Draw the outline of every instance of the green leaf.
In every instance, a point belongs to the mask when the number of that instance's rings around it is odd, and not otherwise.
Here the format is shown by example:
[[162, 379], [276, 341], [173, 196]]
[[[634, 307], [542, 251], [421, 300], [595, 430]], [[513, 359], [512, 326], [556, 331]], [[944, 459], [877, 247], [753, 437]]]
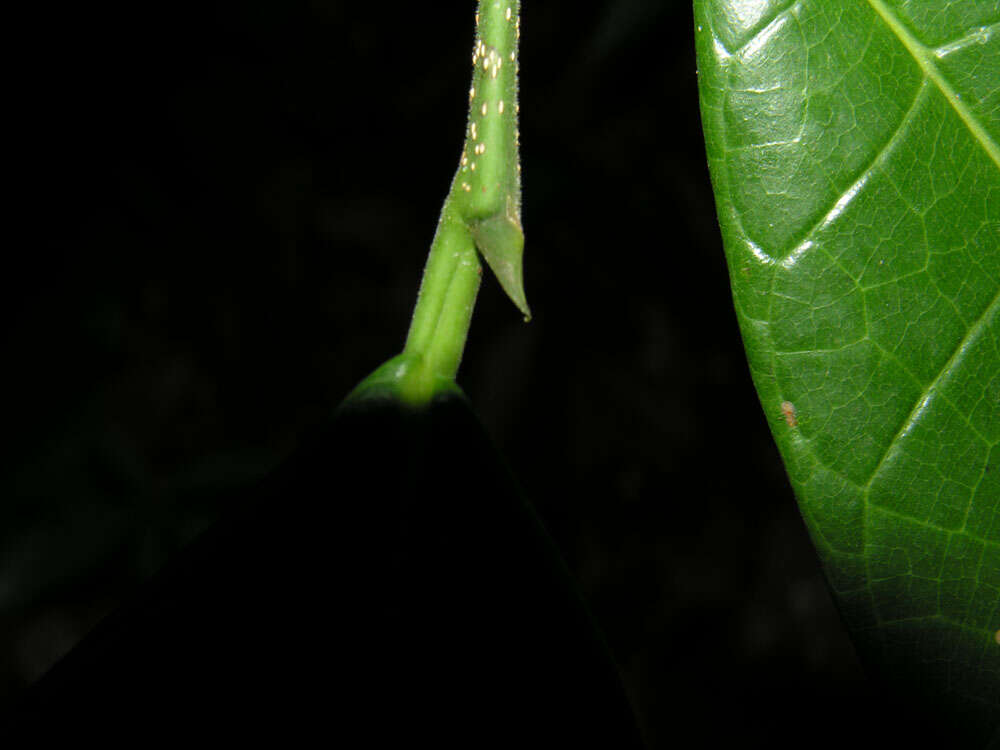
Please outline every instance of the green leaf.
[[703, 129], [737, 312], [754, 381], [832, 588], [869, 672], [892, 681], [970, 737], [972, 747], [1000, 738], [1000, 349], [1000, 2], [969, 0], [695, 0]]

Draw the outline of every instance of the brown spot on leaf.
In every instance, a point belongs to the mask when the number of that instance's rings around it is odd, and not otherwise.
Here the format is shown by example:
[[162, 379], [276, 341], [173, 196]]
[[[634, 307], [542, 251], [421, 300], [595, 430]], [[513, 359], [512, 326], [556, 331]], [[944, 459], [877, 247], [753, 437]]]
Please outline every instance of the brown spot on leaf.
[[781, 410], [787, 424], [792, 428], [797, 427], [797, 414], [794, 405], [788, 401], [783, 401], [781, 405]]

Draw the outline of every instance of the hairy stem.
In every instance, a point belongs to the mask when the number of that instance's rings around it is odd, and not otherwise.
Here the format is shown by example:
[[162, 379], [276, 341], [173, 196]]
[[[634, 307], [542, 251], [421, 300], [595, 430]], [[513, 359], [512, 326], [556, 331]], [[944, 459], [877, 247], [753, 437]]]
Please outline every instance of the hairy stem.
[[470, 112], [461, 159], [444, 207], [429, 255], [403, 354], [419, 359], [432, 376], [454, 379], [460, 363], [482, 274], [477, 248], [482, 253], [515, 303], [528, 315], [521, 283], [521, 253], [523, 246], [520, 221], [520, 178], [517, 121], [517, 46], [519, 35], [519, 2], [515, 0], [481, 0], [476, 18], [477, 33], [472, 57], [474, 69], [470, 97]]

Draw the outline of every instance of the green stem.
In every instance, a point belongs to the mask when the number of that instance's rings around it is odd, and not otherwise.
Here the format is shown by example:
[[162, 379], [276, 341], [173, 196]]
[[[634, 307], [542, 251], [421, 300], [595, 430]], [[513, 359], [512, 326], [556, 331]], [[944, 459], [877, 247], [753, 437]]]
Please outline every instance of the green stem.
[[[425, 270], [403, 354], [419, 360], [431, 375], [453, 380], [461, 360], [482, 273], [476, 246], [497, 269], [491, 257], [492, 245], [517, 246], [515, 270], [499, 273], [503, 287], [520, 287], [520, 179], [518, 169], [516, 111], [516, 55], [520, 8], [517, 0], [480, 0], [477, 16], [477, 35], [473, 56], [473, 79], [470, 91], [470, 115], [462, 157], [442, 213]], [[526, 312], [522, 292], [512, 294]]]
[[523, 235], [520, 218], [521, 194], [517, 121], [517, 50], [519, 34], [520, 0], [480, 0], [476, 21], [477, 31], [472, 57], [473, 77], [469, 93], [470, 107], [465, 143], [457, 170], [442, 211], [425, 269], [404, 350], [365, 379], [351, 395], [356, 398], [382, 397], [399, 398], [415, 407], [427, 403], [438, 391], [455, 387], [454, 380], [459, 368], [482, 275], [480, 253], [493, 270], [503, 288], [528, 319], [530, 315], [523, 289], [522, 272]]
[[460, 364], [481, 279], [481, 267], [471, 233], [466, 223], [450, 210], [449, 201], [443, 211], [427, 262], [403, 354], [421, 359], [429, 374], [453, 380]]

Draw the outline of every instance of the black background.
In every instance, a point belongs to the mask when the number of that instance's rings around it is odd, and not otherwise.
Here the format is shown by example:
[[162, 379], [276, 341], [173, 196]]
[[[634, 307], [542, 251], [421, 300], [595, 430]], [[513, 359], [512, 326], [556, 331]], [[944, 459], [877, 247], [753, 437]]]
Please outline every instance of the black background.
[[[466, 113], [474, 3], [245, 2], [48, 6], [10, 22], [17, 58], [9, 101], [12, 202], [3, 299], [5, 331], [0, 522], [0, 695], [10, 698], [36, 677], [222, 510], [221, 492], [261, 477], [294, 447], [296, 435], [402, 345], [427, 249], [459, 154]], [[882, 701], [864, 681], [823, 581], [750, 381], [732, 306], [699, 125], [691, 9], [686, 1], [612, 0], [589, 4], [527, 3], [522, 24], [521, 124], [527, 293], [535, 318], [526, 325], [491, 277], [483, 285], [459, 381], [563, 552], [609, 641], [650, 748], [695, 733], [706, 748], [737, 740], [745, 747], [799, 746], [803, 731], [854, 737]]]

